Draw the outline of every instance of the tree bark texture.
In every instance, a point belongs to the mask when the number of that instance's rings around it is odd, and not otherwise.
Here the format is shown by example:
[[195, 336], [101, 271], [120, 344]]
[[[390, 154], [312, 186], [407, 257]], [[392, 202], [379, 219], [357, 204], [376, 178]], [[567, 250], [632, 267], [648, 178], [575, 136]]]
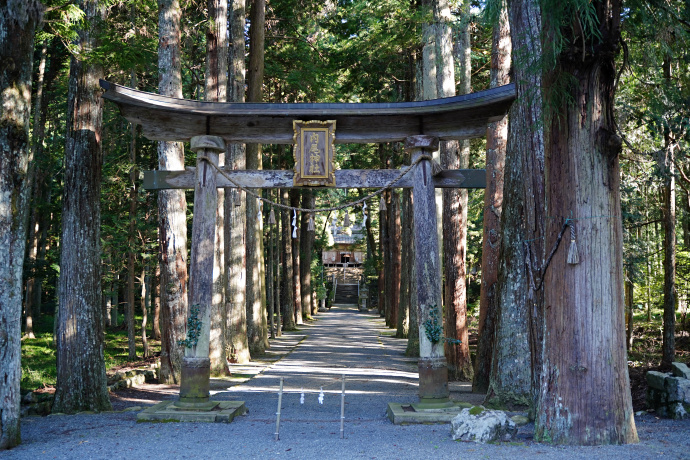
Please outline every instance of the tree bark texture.
[[[316, 310], [315, 305], [312, 301], [311, 272], [311, 262], [314, 243], [315, 231], [308, 231], [309, 214], [302, 213], [301, 220], [300, 257], [301, 261], [300, 270], [300, 275], [302, 299], [302, 306], [305, 316], [316, 315]], [[302, 190], [302, 208], [313, 209], [315, 201], [313, 191], [309, 189]]]
[[[224, 374], [227, 369], [226, 363], [225, 320], [227, 316], [225, 296], [226, 279], [225, 250], [225, 233], [224, 229], [225, 221], [225, 189], [218, 189], [218, 204], [217, 208], [212, 307], [211, 312], [210, 350], [211, 372], [215, 374]], [[228, 2], [219, 0], [207, 0], [207, 7], [209, 20], [206, 36], [205, 100], [213, 102], [227, 102], [228, 70]], [[222, 151], [219, 156], [219, 166], [224, 166], [226, 153]]]
[[403, 190], [400, 212], [401, 230], [401, 258], [400, 296], [396, 338], [408, 338], [410, 331], [410, 315], [411, 293], [411, 268], [413, 264], [412, 242], [413, 238], [412, 231], [410, 197], [411, 199], [411, 190]]
[[[559, 107], [546, 125], [548, 140], [545, 145], [546, 193], [550, 219], [546, 223], [545, 243], [550, 255], [542, 270], [544, 282], [544, 328], [543, 359], [534, 438], [560, 444], [612, 444], [638, 442], [633, 414], [625, 346], [622, 255], [623, 251], [619, 155], [623, 141], [615, 134], [614, 107], [615, 58], [620, 38], [620, 2], [607, 0], [595, 2], [601, 39], [593, 39], [596, 47], [581, 38], [568, 42], [572, 45], [561, 52], [558, 70], [572, 75], [571, 93], [574, 103]], [[579, 264], [567, 263], [568, 243], [558, 245], [557, 238], [566, 223], [575, 224]], [[576, 47], [586, 45], [585, 51]]]
[[[100, 217], [101, 176], [103, 159], [101, 142], [102, 100], [97, 90], [99, 78], [103, 78], [103, 70], [101, 66], [80, 60], [78, 54], [71, 59], [68, 98], [66, 149], [62, 218], [61, 253], [59, 287], [59, 315], [57, 333], [57, 380], [53, 412], [72, 413], [85, 410], [101, 411], [111, 409], [104, 363], [104, 337], [102, 311]], [[85, 1], [78, 4], [84, 12], [86, 29], [80, 30], [78, 43], [81, 51], [97, 49], [99, 29], [107, 11], [99, 1]]]
[[383, 195], [386, 205], [385, 231], [380, 234], [383, 239], [384, 253], [384, 265], [383, 269], [384, 277], [384, 310], [386, 325], [391, 328], [397, 325], [392, 322], [393, 298], [393, 247], [391, 235], [393, 215], [392, 194], [392, 190], [386, 190]]
[[[32, 161], [28, 169], [27, 200], [34, 200], [28, 229], [28, 244], [26, 269], [35, 270], [37, 261], [40, 236], [39, 211], [43, 190], [42, 181], [37, 173], [37, 164], [42, 148], [45, 129], [45, 107], [43, 95], [45, 84], [45, 72], [48, 49], [47, 41], [44, 40], [41, 46], [34, 107], [33, 130], [31, 153]], [[24, 334], [28, 338], [36, 338], [33, 331], [34, 309], [37, 286], [35, 274], [29, 272], [26, 278], [24, 298], [25, 327]], [[39, 143], [41, 147], [39, 152]]]
[[[491, 124], [487, 127], [486, 145], [486, 185], [484, 199], [481, 278], [478, 335], [478, 344], [475, 362], [475, 372], [473, 382], [473, 390], [483, 392], [488, 391], [493, 350], [494, 324], [495, 313], [498, 307], [496, 287], [498, 274], [500, 238], [500, 222], [503, 200], [503, 189], [508, 120], [507, 116], [505, 119]], [[491, 86], [494, 87], [509, 83], [511, 52], [510, 30], [506, 5], [502, 6], [498, 24], [494, 24], [492, 40], [491, 69]]]
[[42, 17], [43, 7], [39, 1], [9, 1], [0, 4], [0, 63], [0, 101], [2, 108], [0, 112], [0, 201], [0, 280], [0, 335], [0, 438], [0, 451], [20, 444], [21, 315], [22, 309], [22, 272], [25, 254], [28, 207], [23, 205], [28, 198], [28, 169], [31, 158], [29, 135], [33, 58], [34, 32]]
[[[293, 226], [290, 226], [292, 252], [293, 270], [294, 307], [295, 324], [299, 325], [303, 323], [304, 312], [302, 306], [301, 282], [300, 277], [301, 264], [300, 253], [300, 241], [301, 237], [299, 223], [299, 214], [297, 217], [295, 232], [296, 237], [292, 237]], [[300, 207], [300, 189], [293, 189], [289, 191], [290, 199], [290, 206], [295, 207]]]
[[400, 305], [401, 277], [401, 232], [400, 201], [400, 194], [395, 190], [390, 190], [391, 202], [389, 226], [390, 256], [390, 276], [391, 280], [390, 301], [390, 328], [398, 328], [398, 321]]
[[[528, 311], [524, 304], [517, 306], [511, 302], [500, 303], [497, 288], [499, 265], [499, 252], [501, 245], [500, 220], [503, 196], [503, 178], [508, 130], [508, 119], [489, 125], [487, 132], [487, 189], [485, 197], [484, 222], [484, 238], [481, 296], [480, 302], [484, 302], [485, 316], [492, 319], [484, 323], [488, 326], [486, 332], [492, 342], [489, 346], [490, 367], [489, 384], [485, 403], [515, 409], [533, 407], [530, 352], [528, 337]], [[508, 84], [511, 58], [511, 39], [507, 8], [502, 8], [499, 18], [499, 23], [494, 28], [492, 52], [492, 87]], [[528, 136], [514, 131], [514, 146], [522, 145], [517, 136]], [[521, 125], [517, 119], [515, 129], [526, 129], [527, 125]], [[522, 105], [516, 109], [516, 116], [521, 116], [517, 110], [526, 110]], [[515, 300], [506, 295], [506, 299]], [[506, 227], [511, 223], [506, 220]], [[523, 285], [523, 289], [531, 289]], [[520, 70], [521, 76], [525, 70]]]
[[[161, 358], [160, 383], [179, 384], [183, 351], [177, 342], [184, 339], [188, 306], [187, 285], [187, 229], [186, 216], [187, 204], [184, 190], [160, 190], [158, 194], [159, 239], [161, 274], [160, 278], [161, 310]], [[159, 81], [159, 94], [182, 98], [180, 44], [181, 39], [180, 26], [181, 12], [179, 0], [159, 0], [159, 45], [158, 49]], [[183, 144], [178, 142], [158, 142], [158, 154], [159, 170], [184, 170], [184, 153]]]
[[[664, 133], [665, 146], [660, 159], [660, 168], [663, 174], [662, 199], [662, 210], [664, 229], [664, 257], [663, 261], [664, 277], [664, 283], [662, 349], [662, 365], [669, 366], [673, 362], [675, 354], [675, 327], [677, 302], [676, 283], [676, 218], [674, 150], [677, 145], [671, 141], [671, 134], [667, 127]], [[667, 84], [671, 84], [671, 59], [667, 56], [663, 64], [664, 78]]]
[[[283, 273], [282, 277], [284, 282], [283, 287], [283, 329], [287, 331], [291, 331], [296, 329], [296, 325], [294, 315], [294, 272], [292, 252], [291, 233], [292, 232], [290, 223], [292, 218], [291, 213], [287, 210], [281, 210], [282, 243], [281, 241], [283, 261], [282, 265], [283, 269]], [[289, 205], [289, 195], [287, 189], [282, 189], [282, 205]]]
[[[487, 391], [493, 358], [482, 357], [481, 353], [498, 354], [496, 363], [504, 363], [511, 359], [518, 361], [501, 381], [495, 376], [491, 398], [498, 397], [507, 404], [522, 405], [525, 398], [533, 406], [533, 389], [538, 388], [539, 372], [532, 373], [529, 369], [539, 369], [541, 353], [541, 324], [543, 290], [528, 283], [526, 265], [539, 266], [543, 258], [543, 222], [545, 213], [544, 194], [544, 146], [542, 124], [542, 111], [541, 78], [539, 72], [532, 72], [541, 53], [541, 15], [538, 2], [531, 0], [509, 2], [509, 17], [513, 50], [513, 65], [518, 93], [518, 98], [511, 108], [509, 116], [508, 141], [505, 161], [503, 203], [501, 215], [497, 282], [495, 287], [498, 307], [494, 313], [487, 311], [484, 327], [493, 331], [492, 337], [483, 332], [479, 338], [490, 342], [478, 344], [477, 367], [473, 391]], [[501, 350], [491, 350], [500, 345]]]
[[[134, 249], [136, 236], [137, 202], [138, 189], [137, 182], [138, 175], [136, 163], [136, 125], [131, 124], [130, 155], [130, 161], [132, 165], [129, 176], [130, 181], [129, 186], [129, 221], [128, 240], [129, 250], [127, 256], [127, 279], [128, 283], [127, 296], [127, 320], [128, 342], [128, 356], [130, 361], [136, 360], [135, 323], [134, 325], [135, 307], [135, 270], [136, 254]], [[132, 72], [132, 86], [136, 87], [136, 80]]]
[[[263, 256], [261, 250], [261, 225], [257, 218], [259, 207], [256, 198], [247, 196], [246, 215], [247, 246], [246, 259], [247, 275], [246, 290], [248, 333], [248, 341], [251, 354], [258, 356], [263, 354], [266, 348], [264, 327], [265, 321], [265, 304], [262, 304], [263, 264]], [[247, 84], [247, 102], [261, 102], [264, 68], [264, 52], [265, 0], [259, 0], [252, 2], [250, 13], [250, 51]], [[246, 153], [246, 169], [261, 169], [261, 146], [257, 144], [247, 144]]]
[[[225, 200], [226, 266], [227, 281], [226, 296], [227, 325], [226, 330], [226, 352], [239, 363], [247, 363], [250, 359], [247, 332], [246, 281], [246, 200], [241, 189], [226, 190]], [[246, 20], [244, 0], [233, 0], [229, 14], [230, 24], [228, 102], [245, 102], [245, 46], [244, 35]], [[246, 169], [246, 155], [245, 144], [231, 144], [228, 151], [227, 164], [234, 169]]]

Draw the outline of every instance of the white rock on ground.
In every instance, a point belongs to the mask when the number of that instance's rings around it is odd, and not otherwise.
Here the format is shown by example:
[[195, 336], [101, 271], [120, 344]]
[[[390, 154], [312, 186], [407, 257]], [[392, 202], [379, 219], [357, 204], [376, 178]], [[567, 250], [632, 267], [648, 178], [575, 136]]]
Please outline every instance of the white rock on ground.
[[465, 409], [451, 421], [451, 433], [453, 440], [472, 441], [480, 443], [485, 443], [493, 441], [509, 441], [517, 432], [517, 425], [502, 411], [492, 410], [488, 410], [481, 406], [476, 406], [472, 408]]

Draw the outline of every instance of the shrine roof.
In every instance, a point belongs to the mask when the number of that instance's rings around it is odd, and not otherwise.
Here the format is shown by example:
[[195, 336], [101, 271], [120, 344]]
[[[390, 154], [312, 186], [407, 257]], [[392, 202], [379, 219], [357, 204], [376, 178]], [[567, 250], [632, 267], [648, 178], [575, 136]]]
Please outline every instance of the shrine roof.
[[485, 136], [487, 124], [503, 119], [515, 97], [515, 85], [511, 84], [465, 95], [424, 101], [389, 103], [222, 103], [179, 99], [137, 90], [101, 80], [99, 85], [106, 90], [102, 97], [117, 104], [124, 117], [132, 123], [141, 125], [144, 135], [151, 140], [186, 141], [194, 136], [208, 134], [222, 137], [228, 142], [246, 143], [289, 144], [293, 142], [293, 120], [336, 120], [336, 143], [373, 143], [401, 141], [412, 135], [428, 135], [438, 137], [442, 140], [457, 140]]

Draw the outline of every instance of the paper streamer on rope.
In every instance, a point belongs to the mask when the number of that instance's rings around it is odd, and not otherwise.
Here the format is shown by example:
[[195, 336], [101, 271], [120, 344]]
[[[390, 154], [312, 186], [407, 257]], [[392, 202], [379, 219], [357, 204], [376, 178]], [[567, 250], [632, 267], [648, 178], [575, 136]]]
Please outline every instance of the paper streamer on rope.
[[276, 220], [274, 210], [271, 206], [270, 214], [269, 215], [268, 224], [271, 225], [276, 224]]
[[362, 226], [365, 227], [368, 216], [367, 215], [367, 206], [366, 202], [364, 202], [362, 211], [363, 215], [363, 222]]
[[379, 210], [382, 211], [386, 211], [387, 209], [385, 201], [383, 196], [381, 196], [379, 204]]
[[314, 231], [315, 229], [314, 216], [311, 212], [309, 215], [308, 225], [307, 230], [310, 231]]
[[318, 398], [319, 405], [324, 403], [324, 396], [323, 387], [320, 387], [320, 392]]
[[571, 239], [570, 246], [567, 258], [567, 263], [571, 265], [575, 265], [579, 263], [578, 249], [576, 244], [575, 229], [574, 224], [570, 221]]
[[346, 212], [345, 214], [344, 221], [344, 225], [345, 227], [349, 227], [351, 225], [350, 223], [349, 212]]
[[258, 207], [257, 220], [260, 221], [261, 221], [262, 217], [262, 209], [263, 205], [261, 201], [259, 200], [257, 200]]
[[296, 210], [293, 210], [293, 214], [292, 225], [293, 227], [292, 238], [295, 239], [297, 238], [297, 219]]

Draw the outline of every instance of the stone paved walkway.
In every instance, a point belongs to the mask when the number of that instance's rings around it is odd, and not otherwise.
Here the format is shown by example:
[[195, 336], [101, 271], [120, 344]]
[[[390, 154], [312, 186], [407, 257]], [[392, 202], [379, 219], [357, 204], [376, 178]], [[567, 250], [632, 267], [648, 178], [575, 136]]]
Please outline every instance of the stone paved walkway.
[[[340, 307], [319, 315], [317, 321], [272, 342], [272, 348], [264, 359], [245, 366], [235, 366], [233, 379], [213, 379], [213, 398], [244, 400], [250, 412], [229, 423], [136, 423], [136, 412], [22, 418], [22, 445], [0, 454], [1, 459], [111, 459], [115, 457], [170, 460], [195, 458], [272, 459], [466, 459], [498, 458], [520, 460], [561, 458], [591, 460], [596, 458], [637, 459], [686, 459], [690, 448], [690, 421], [675, 422], [647, 415], [636, 420], [641, 444], [625, 446], [557, 447], [531, 442], [533, 425], [522, 427], [515, 442], [486, 445], [452, 442], [449, 425], [394, 425], [385, 418], [388, 402], [410, 403], [417, 401], [417, 376], [415, 360], [403, 356], [406, 340], [394, 338], [375, 313], [359, 313], [353, 308]], [[281, 376], [285, 384], [279, 442], [274, 440], [278, 384]], [[344, 439], [340, 439], [340, 383], [343, 372], [346, 376], [346, 399]], [[468, 384], [451, 384], [451, 399], [467, 400], [482, 398], [469, 393]], [[145, 384], [140, 390], [162, 399], [176, 398], [175, 387], [154, 391]], [[324, 405], [317, 403], [321, 386], [324, 392]], [[305, 404], [299, 404], [302, 388], [305, 394]]]

